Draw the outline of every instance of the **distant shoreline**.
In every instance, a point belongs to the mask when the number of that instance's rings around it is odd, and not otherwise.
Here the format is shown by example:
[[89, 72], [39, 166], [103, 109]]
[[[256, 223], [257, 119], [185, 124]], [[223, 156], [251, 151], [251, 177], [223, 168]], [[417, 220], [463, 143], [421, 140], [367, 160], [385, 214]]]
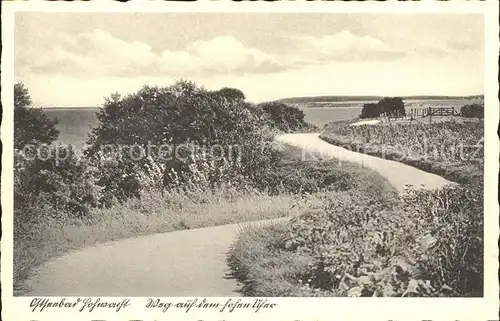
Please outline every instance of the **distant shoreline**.
[[[278, 100], [287, 103], [357, 103], [376, 102], [385, 97], [381, 96], [316, 96], [314, 97], [293, 97], [280, 99]], [[417, 100], [426, 101], [459, 100], [479, 100], [484, 99], [484, 95], [471, 95], [469, 96], [398, 96], [404, 100], [419, 101]]]
[[[286, 103], [296, 105], [304, 105], [309, 104], [308, 106], [299, 106], [305, 108], [319, 107], [328, 108], [359, 108], [359, 104], [371, 103], [375, 103], [382, 99], [382, 96], [318, 96], [316, 97], [297, 97], [285, 98], [277, 100]], [[479, 100], [484, 100], [484, 95], [472, 95], [470, 96], [403, 96], [401, 97], [405, 103], [427, 103], [448, 101], [463, 101], [463, 102]], [[61, 107], [52, 106], [50, 107], [39, 107], [44, 110], [96, 110], [102, 107], [99, 106], [91, 107], [88, 106], [84, 107], [67, 107], [69, 106]], [[332, 104], [329, 106], [321, 106], [321, 105]], [[319, 106], [311, 106], [310, 104], [317, 105]], [[354, 105], [352, 106], [345, 106], [347, 105]]]

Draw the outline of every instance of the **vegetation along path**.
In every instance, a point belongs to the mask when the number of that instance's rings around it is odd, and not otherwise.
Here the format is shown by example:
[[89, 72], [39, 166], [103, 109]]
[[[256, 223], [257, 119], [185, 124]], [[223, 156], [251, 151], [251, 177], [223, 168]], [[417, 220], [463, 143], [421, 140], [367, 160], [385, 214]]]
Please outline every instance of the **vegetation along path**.
[[33, 277], [24, 284], [29, 291], [23, 295], [36, 296], [180, 296], [241, 296], [236, 291], [238, 287], [237, 281], [229, 276], [229, 269], [226, 264], [226, 255], [240, 228], [250, 224], [267, 224], [278, 221], [277, 219], [171, 232], [128, 239], [77, 251], [51, 261], [42, 266]]
[[[221, 226], [172, 232], [134, 238], [77, 251], [51, 261], [40, 267], [35, 275], [26, 282], [26, 295], [37, 296], [45, 295], [68, 296], [74, 295], [87, 296], [237, 296], [238, 283], [227, 275], [229, 271], [226, 262], [226, 255], [242, 224], [232, 224]], [[318, 133], [288, 134], [278, 136], [277, 140], [286, 144], [305, 149], [308, 152], [325, 157], [334, 157], [338, 159], [358, 162], [377, 171], [384, 176], [399, 190], [403, 190], [406, 184], [417, 186], [423, 185], [428, 188], [435, 188], [450, 183], [439, 176], [396, 162], [358, 153], [332, 145], [320, 139]], [[264, 224], [277, 220], [266, 220], [252, 223]]]
[[308, 159], [312, 156], [323, 158], [333, 158], [346, 161], [352, 161], [363, 165], [376, 171], [387, 179], [394, 186], [400, 191], [404, 190], [406, 185], [411, 185], [415, 187], [422, 187], [431, 189], [438, 188], [451, 183], [440, 176], [422, 171], [418, 169], [395, 161], [387, 160], [349, 150], [326, 142], [319, 138], [320, 133], [302, 133], [298, 134], [286, 134], [278, 136], [277, 140], [285, 144], [300, 148]]

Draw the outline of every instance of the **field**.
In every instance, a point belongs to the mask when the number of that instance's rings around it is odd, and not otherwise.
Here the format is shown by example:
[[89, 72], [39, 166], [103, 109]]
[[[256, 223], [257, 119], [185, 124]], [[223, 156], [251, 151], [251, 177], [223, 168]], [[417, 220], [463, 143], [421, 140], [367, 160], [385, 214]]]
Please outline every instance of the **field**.
[[401, 162], [441, 176], [452, 181], [465, 182], [482, 175], [484, 157], [483, 148], [484, 126], [482, 120], [467, 120], [453, 116], [451, 120], [438, 122], [432, 124], [416, 122], [412, 124], [404, 123], [385, 125], [376, 125], [350, 126], [346, 124], [327, 126], [321, 136], [322, 139], [330, 143], [372, 155]]

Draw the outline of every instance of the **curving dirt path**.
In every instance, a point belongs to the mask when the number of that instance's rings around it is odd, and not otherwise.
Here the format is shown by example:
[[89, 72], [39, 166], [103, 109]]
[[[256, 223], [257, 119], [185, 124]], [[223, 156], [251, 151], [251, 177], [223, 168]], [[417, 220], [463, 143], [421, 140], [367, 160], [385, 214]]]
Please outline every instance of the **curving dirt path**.
[[247, 225], [263, 225], [281, 221], [281, 219], [268, 220], [188, 230], [138, 237], [76, 251], [51, 261], [42, 266], [31, 279], [26, 281], [25, 287], [29, 291], [22, 295], [31, 296], [157, 296], [163, 297], [190, 296], [213, 296], [228, 297], [241, 296], [237, 291], [238, 285], [236, 281], [228, 276], [229, 270], [226, 264], [226, 255], [240, 228]]
[[[268, 224], [278, 220], [267, 220], [250, 223], [235, 224], [159, 234], [128, 239], [109, 244], [89, 248], [71, 253], [51, 261], [39, 268], [34, 276], [25, 282], [25, 288], [29, 290], [23, 295], [36, 296], [213, 296], [239, 296], [237, 282], [227, 276], [229, 270], [226, 264], [226, 255], [237, 234], [240, 227], [247, 224]], [[401, 191], [408, 183], [415, 186], [424, 185], [428, 188], [435, 188], [451, 183], [436, 175], [431, 174], [403, 164], [353, 152], [330, 144], [320, 139], [318, 133], [310, 134], [289, 134], [278, 136], [277, 141], [304, 149], [309, 153], [326, 157], [333, 157], [343, 160], [358, 162], [377, 171], [384, 176]]]
[[278, 136], [277, 140], [285, 144], [300, 148], [308, 159], [312, 157], [329, 158], [335, 158], [341, 160], [356, 162], [364, 166], [375, 170], [385, 177], [400, 191], [404, 190], [406, 185], [410, 184], [415, 187], [419, 187], [432, 189], [441, 187], [453, 183], [437, 175], [423, 171], [405, 164], [351, 151], [328, 143], [319, 138], [320, 133], [306, 133], [304, 134], [286, 134]]

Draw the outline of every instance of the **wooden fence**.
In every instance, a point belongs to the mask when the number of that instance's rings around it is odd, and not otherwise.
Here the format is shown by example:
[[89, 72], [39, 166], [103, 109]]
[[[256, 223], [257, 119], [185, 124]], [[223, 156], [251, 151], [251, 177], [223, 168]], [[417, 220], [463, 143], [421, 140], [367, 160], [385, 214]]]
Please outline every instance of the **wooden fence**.
[[420, 118], [429, 117], [429, 122], [432, 122], [432, 116], [455, 116], [456, 112], [454, 107], [428, 107], [424, 108], [420, 107], [411, 107], [405, 109], [405, 115], [399, 113], [399, 111], [393, 114], [383, 113], [379, 117], [382, 122], [389, 122], [392, 120], [402, 120], [400, 119], [409, 120], [415, 120]]
[[429, 113], [428, 111], [429, 116], [454, 116], [455, 114], [455, 108], [453, 107], [429, 107]]

